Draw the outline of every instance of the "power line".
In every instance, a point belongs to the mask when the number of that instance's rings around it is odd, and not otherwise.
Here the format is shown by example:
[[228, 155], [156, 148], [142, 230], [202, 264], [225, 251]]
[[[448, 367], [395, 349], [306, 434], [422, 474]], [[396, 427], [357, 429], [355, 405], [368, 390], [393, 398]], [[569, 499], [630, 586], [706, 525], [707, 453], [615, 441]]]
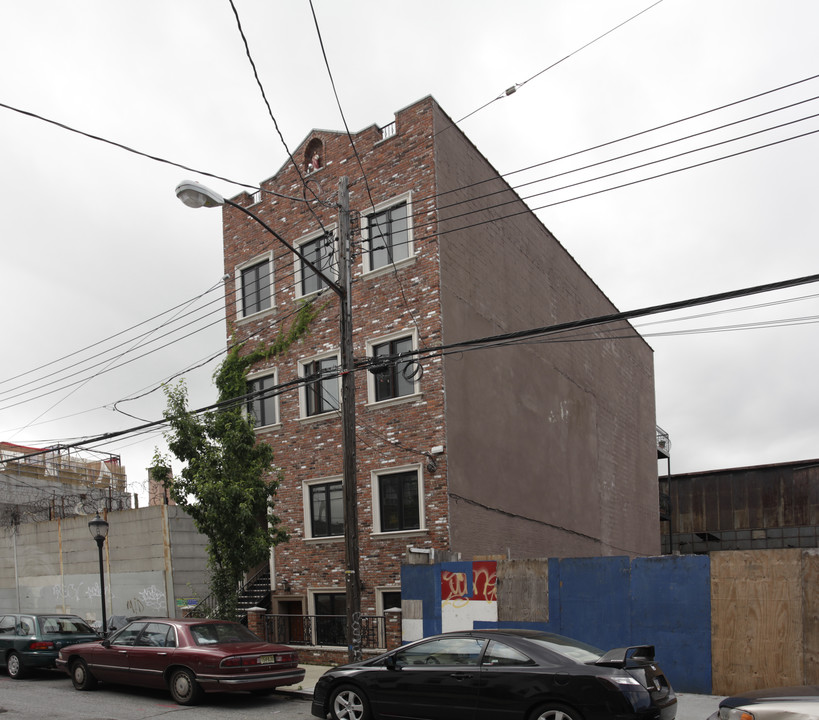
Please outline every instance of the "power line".
[[521, 83], [517, 83], [511, 86], [498, 96], [469, 113], [457, 121], [439, 131], [436, 134], [455, 126], [489, 106], [502, 99], [513, 94], [519, 89], [536, 78], [548, 71], [622, 27], [662, 2], [662, 0], [656, 2], [592, 40], [588, 42], [579, 48], [541, 70], [526, 80]]
[[[425, 358], [452, 353], [496, 347], [509, 342], [539, 338], [564, 333], [568, 331], [628, 321], [635, 318], [660, 314], [679, 310], [819, 282], [819, 273], [792, 279], [759, 285], [626, 311], [607, 314], [584, 319], [440, 345], [436, 347], [405, 352], [393, 359], [397, 362], [411, 357]], [[270, 388], [212, 404], [190, 412], [198, 414], [242, 405], [255, 397], [268, 397], [316, 380], [316, 376], [297, 378]], [[146, 423], [132, 428], [106, 433], [69, 444], [58, 446], [67, 449], [79, 449], [137, 433], [149, 431], [166, 424], [166, 419]], [[356, 371], [366, 371], [375, 361], [368, 359], [356, 364]], [[337, 369], [331, 372], [323, 373], [319, 377], [340, 377], [341, 371]], [[20, 459], [38, 456], [54, 450], [49, 449], [16, 458]], [[634, 330], [631, 337], [640, 338], [639, 334]], [[0, 459], [0, 463], [8, 462]]]

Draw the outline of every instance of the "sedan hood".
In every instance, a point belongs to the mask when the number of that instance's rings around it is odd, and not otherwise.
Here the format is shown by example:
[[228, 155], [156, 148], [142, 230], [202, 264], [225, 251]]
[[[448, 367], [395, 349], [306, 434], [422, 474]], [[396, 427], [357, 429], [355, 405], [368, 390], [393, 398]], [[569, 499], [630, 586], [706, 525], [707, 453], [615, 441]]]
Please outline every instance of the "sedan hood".
[[808, 686], [799, 686], [772, 688], [749, 691], [745, 693], [725, 699], [720, 703], [720, 707], [732, 708], [771, 703], [779, 703], [783, 701], [798, 702], [814, 702], [819, 708], [819, 686], [812, 685]]

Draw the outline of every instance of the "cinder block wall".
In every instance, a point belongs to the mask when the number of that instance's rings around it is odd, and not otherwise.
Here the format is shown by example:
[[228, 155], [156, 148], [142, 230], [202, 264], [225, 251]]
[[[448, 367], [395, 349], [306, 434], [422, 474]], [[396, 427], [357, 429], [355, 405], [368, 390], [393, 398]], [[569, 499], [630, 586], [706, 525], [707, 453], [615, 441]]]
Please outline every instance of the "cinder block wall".
[[[190, 597], [204, 597], [208, 594], [205, 540], [195, 529], [191, 519], [177, 506], [162, 506], [108, 513], [109, 534], [103, 548], [107, 614], [173, 616], [177, 615], [177, 600]], [[98, 548], [88, 529], [89, 515], [47, 522], [23, 524], [15, 528], [0, 528], [0, 611], [18, 609], [24, 611], [71, 612], [92, 621], [101, 620], [101, 604]]]

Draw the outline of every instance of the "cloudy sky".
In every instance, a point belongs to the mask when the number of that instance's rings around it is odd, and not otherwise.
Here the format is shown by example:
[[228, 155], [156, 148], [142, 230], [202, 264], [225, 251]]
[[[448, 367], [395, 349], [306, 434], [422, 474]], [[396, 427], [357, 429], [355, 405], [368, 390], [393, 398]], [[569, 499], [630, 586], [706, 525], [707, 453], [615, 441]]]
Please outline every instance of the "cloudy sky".
[[[392, 122], [394, 111], [432, 94], [499, 172], [505, 173], [541, 219], [622, 311], [819, 273], [817, 158], [819, 86], [815, 32], [819, 10], [814, 0], [418, 0], [412, 2], [312, 0], [342, 109], [351, 131]], [[192, 211], [177, 201], [172, 190], [182, 178], [200, 179], [229, 197], [243, 188], [175, 167], [175, 163], [251, 186], [273, 175], [286, 161], [286, 150], [262, 99], [229, 0], [36, 0], [0, 0], [0, 227], [2, 234], [3, 351], [0, 357], [0, 439], [40, 447], [123, 430], [160, 418], [165, 401], [158, 385], [184, 371], [194, 408], [215, 400], [210, 377], [225, 343], [221, 296], [221, 223], [218, 211]], [[817, 458], [819, 283], [790, 290], [634, 321], [655, 351], [657, 422], [671, 435], [674, 473]], [[286, 145], [293, 150], [313, 128], [343, 130], [309, 1], [234, 0], [258, 74]], [[144, 493], [145, 470], [162, 434], [154, 431], [92, 446], [122, 456], [133, 492]], [[36, 118], [36, 115], [111, 142], [101, 142]]]

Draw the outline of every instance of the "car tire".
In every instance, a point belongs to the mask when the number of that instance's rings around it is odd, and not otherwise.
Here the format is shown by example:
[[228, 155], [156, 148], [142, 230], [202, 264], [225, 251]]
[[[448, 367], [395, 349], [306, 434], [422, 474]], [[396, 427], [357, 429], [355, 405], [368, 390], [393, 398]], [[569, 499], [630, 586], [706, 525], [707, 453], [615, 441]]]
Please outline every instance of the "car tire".
[[537, 708], [530, 717], [530, 720], [582, 720], [582, 716], [576, 711], [563, 705], [555, 704], [547, 704]]
[[175, 702], [181, 705], [195, 705], [202, 699], [203, 692], [196, 680], [194, 675], [190, 670], [183, 668], [178, 668], [171, 673], [168, 683], [169, 690]]
[[25, 676], [26, 670], [21, 658], [19, 654], [12, 651], [6, 659], [7, 672], [8, 672], [10, 678], [15, 679], [19, 679]]
[[369, 702], [365, 694], [357, 687], [350, 685], [341, 685], [333, 691], [330, 697], [329, 708], [332, 720], [370, 720], [372, 716], [370, 710]]
[[72, 683], [75, 689], [79, 691], [85, 691], [94, 689], [97, 684], [97, 680], [88, 667], [87, 663], [81, 659], [76, 659], [70, 666], [70, 671]]

